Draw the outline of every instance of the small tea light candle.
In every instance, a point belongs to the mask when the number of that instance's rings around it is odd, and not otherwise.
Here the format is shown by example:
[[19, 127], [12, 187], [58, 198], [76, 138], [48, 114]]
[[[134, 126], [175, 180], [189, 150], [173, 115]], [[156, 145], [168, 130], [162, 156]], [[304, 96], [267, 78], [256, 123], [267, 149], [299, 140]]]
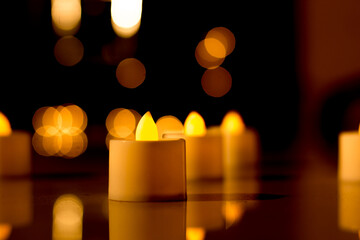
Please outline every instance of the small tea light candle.
[[0, 112], [0, 176], [22, 176], [29, 175], [31, 170], [31, 145], [30, 134], [24, 131], [12, 131], [11, 126], [8, 120], [4, 114]]
[[158, 140], [158, 130], [149, 111], [139, 121], [136, 131], [136, 141], [126, 140], [110, 140], [109, 155], [109, 199], [121, 201], [161, 201], [186, 200], [186, 180], [185, 157], [185, 142], [183, 139], [165, 140]]
[[349, 131], [340, 133], [339, 138], [339, 157], [338, 176], [340, 180], [349, 181], [360, 181], [360, 135], [358, 131]]
[[252, 129], [246, 128], [242, 118], [238, 112], [234, 111], [229, 111], [225, 116], [222, 122], [221, 126], [221, 130], [223, 137], [223, 151], [224, 173], [226, 179], [232, 179], [236, 178], [250, 174], [249, 167], [253, 167], [258, 162], [259, 156], [259, 139], [258, 135], [256, 131]]
[[184, 123], [186, 146], [186, 161], [187, 179], [190, 180], [217, 179], [221, 179], [223, 175], [222, 152], [222, 141], [220, 132], [216, 131], [207, 132], [205, 122], [199, 113], [194, 111], [189, 114]]

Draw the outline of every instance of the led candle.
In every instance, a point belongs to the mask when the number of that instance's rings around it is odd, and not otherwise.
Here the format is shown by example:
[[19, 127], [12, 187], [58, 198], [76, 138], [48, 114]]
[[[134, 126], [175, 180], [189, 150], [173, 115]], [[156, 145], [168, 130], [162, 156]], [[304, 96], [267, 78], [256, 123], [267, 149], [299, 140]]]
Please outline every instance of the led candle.
[[10, 124], [8, 120], [4, 114], [0, 112], [0, 176], [22, 176], [30, 174], [31, 166], [31, 149], [30, 136], [27, 132], [23, 131], [12, 131]]
[[338, 175], [340, 180], [349, 181], [360, 181], [360, 135], [358, 131], [350, 131], [348, 132], [344, 132], [340, 133], [339, 138], [339, 162]]
[[250, 170], [258, 161], [259, 155], [259, 144], [258, 135], [256, 131], [252, 129], [246, 128], [246, 127], [239, 113], [235, 111], [229, 111], [225, 116], [222, 122], [221, 126], [221, 130], [223, 137], [223, 152], [224, 174], [226, 179], [235, 179], [248, 174], [252, 174]]
[[158, 140], [158, 130], [149, 111], [139, 121], [136, 131], [136, 140], [110, 140], [109, 155], [109, 199], [121, 201], [159, 201], [182, 200], [186, 200], [185, 140], [181, 139], [171, 140]]
[[221, 134], [218, 134], [214, 131], [207, 133], [205, 122], [201, 116], [201, 115], [194, 111], [189, 114], [184, 123], [186, 144], [186, 161], [187, 179], [190, 180], [215, 179], [221, 179], [223, 175], [222, 156], [222, 149]]

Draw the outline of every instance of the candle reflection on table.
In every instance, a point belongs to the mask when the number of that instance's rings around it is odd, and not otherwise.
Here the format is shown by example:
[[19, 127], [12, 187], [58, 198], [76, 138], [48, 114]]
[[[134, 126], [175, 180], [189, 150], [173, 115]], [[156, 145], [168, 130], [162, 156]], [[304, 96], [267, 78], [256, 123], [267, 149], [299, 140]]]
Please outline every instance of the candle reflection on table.
[[109, 200], [109, 224], [110, 240], [117, 240], [121, 239], [134, 240], [166, 240], [170, 239], [175, 240], [185, 240], [186, 220], [186, 201], [166, 202], [124, 202]]

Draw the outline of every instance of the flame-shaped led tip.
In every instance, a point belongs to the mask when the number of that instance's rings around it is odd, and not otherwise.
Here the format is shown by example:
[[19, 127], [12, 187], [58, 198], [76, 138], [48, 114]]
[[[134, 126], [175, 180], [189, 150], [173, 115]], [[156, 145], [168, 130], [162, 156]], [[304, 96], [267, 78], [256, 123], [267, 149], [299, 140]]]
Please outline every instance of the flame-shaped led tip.
[[201, 115], [198, 113], [194, 111], [192, 111], [188, 116], [185, 121], [184, 125], [185, 131], [185, 135], [190, 136], [204, 136], [206, 133], [206, 127], [205, 122]]
[[11, 132], [12, 132], [10, 123], [6, 116], [1, 112], [0, 113], [0, 136], [7, 136], [11, 134]]
[[229, 111], [225, 116], [221, 124], [221, 131], [224, 133], [237, 134], [241, 134], [245, 129], [245, 125], [242, 118], [238, 112], [234, 111]]
[[157, 141], [158, 139], [158, 132], [157, 127], [154, 121], [150, 112], [148, 112], [150, 111], [146, 112], [140, 120], [137, 126], [136, 133], [136, 140], [145, 141]]

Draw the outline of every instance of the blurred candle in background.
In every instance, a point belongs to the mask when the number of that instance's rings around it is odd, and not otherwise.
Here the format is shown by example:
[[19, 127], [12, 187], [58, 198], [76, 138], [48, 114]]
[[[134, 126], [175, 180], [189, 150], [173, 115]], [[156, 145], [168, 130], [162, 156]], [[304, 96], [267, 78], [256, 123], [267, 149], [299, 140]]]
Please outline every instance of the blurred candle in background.
[[222, 152], [222, 142], [220, 131], [207, 131], [204, 119], [202, 117], [198, 112], [192, 111], [187, 117], [184, 124], [186, 144], [186, 159], [187, 179], [190, 180], [217, 179], [221, 179], [223, 175]]
[[242, 118], [238, 112], [234, 111], [229, 111], [225, 116], [222, 122], [221, 126], [221, 130], [223, 138], [223, 152], [224, 174], [225, 179], [232, 179], [241, 177], [255, 172], [250, 168], [255, 166], [259, 159], [259, 139], [258, 135], [256, 131], [252, 129], [246, 128]]
[[4, 114], [0, 112], [0, 176], [20, 176], [29, 175], [31, 171], [31, 147], [30, 134], [24, 131], [12, 131], [10, 123]]
[[345, 181], [360, 181], [360, 136], [359, 131], [351, 131], [347, 132], [341, 132], [339, 136], [339, 156], [338, 175], [339, 179]]

